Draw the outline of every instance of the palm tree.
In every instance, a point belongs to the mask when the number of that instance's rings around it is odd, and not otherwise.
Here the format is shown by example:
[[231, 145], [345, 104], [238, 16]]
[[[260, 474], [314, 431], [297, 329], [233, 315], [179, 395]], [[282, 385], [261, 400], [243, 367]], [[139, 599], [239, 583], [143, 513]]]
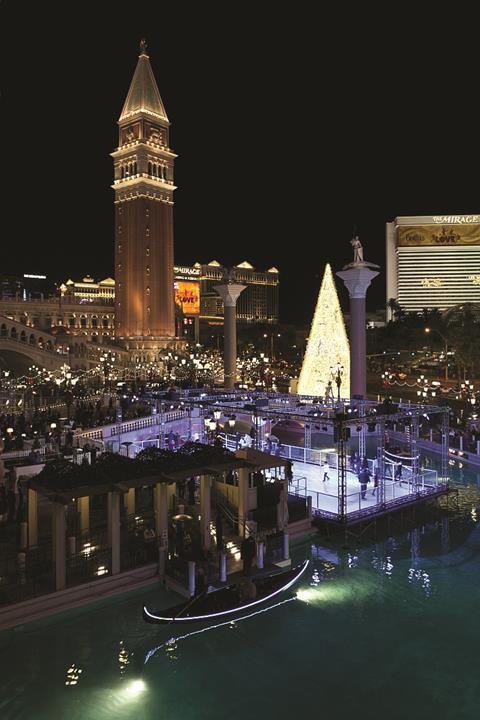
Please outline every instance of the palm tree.
[[454, 307], [445, 312], [443, 317], [445, 322], [447, 335], [450, 344], [455, 347], [456, 358], [459, 378], [468, 376], [474, 378], [480, 370], [480, 305], [472, 303], [465, 303]]

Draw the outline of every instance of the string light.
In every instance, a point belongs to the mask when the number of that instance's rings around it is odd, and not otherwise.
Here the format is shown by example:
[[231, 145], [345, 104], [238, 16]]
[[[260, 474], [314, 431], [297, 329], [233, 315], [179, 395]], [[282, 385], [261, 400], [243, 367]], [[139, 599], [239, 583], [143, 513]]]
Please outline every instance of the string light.
[[345, 394], [349, 395], [350, 381], [350, 350], [343, 317], [330, 265], [326, 264], [325, 270], [320, 290], [302, 367], [299, 378], [297, 391], [300, 395], [319, 396], [325, 396], [327, 385], [331, 378], [331, 367], [340, 364], [343, 368], [342, 384], [347, 390]]

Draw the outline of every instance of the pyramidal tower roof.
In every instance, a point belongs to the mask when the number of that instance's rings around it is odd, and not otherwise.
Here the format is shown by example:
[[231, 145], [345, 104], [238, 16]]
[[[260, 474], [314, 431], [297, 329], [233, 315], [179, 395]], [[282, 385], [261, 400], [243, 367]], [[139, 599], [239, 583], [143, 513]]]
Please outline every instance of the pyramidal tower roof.
[[299, 378], [297, 389], [298, 394], [327, 397], [328, 393], [327, 387], [332, 378], [331, 368], [340, 363], [343, 367], [343, 373], [341, 389], [342, 397], [348, 397], [350, 393], [350, 355], [348, 338], [331, 268], [327, 263], [322, 281], [305, 354]]
[[120, 122], [140, 113], [144, 113], [158, 118], [168, 123], [169, 122], [163, 102], [160, 95], [147, 52], [147, 45], [145, 39], [140, 42], [140, 54], [132, 81], [119, 120]]

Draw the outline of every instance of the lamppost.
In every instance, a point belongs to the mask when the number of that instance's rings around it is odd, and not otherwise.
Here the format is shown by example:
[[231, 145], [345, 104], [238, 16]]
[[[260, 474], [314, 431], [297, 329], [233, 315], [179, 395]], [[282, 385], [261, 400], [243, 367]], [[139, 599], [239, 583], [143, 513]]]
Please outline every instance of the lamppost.
[[445, 380], [448, 380], [448, 340], [438, 329], [434, 328], [426, 327], [425, 329], [425, 333], [428, 334], [432, 332], [436, 332], [442, 339], [444, 343], [445, 366]]
[[[278, 333], [270, 333], [270, 354], [272, 361], [275, 360], [274, 347], [274, 337], [276, 337], [280, 338], [282, 334]], [[269, 337], [267, 333], [264, 333], [263, 338], [267, 341], [268, 337]]]
[[341, 397], [341, 392], [340, 390], [342, 382], [342, 378], [344, 373], [344, 367], [338, 362], [335, 364], [337, 365], [330, 367], [332, 379], [335, 383], [337, 387], [337, 401], [340, 405]]

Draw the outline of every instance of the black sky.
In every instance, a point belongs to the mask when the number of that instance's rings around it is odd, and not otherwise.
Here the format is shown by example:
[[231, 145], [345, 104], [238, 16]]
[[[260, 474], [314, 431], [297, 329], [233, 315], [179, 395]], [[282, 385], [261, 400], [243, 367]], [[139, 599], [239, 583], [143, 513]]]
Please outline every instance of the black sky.
[[[151, 61], [170, 120], [172, 147], [179, 154], [175, 171], [175, 257], [177, 264], [216, 259], [230, 265], [246, 259], [262, 270], [274, 264], [281, 270], [281, 316], [287, 322], [309, 322], [325, 261], [338, 269], [352, 258], [349, 242], [355, 224], [370, 260], [384, 266], [384, 223], [397, 215], [478, 213], [478, 93], [477, 22], [450, 12], [422, 18], [405, 4], [389, 5], [389, 15], [369, 14], [339, 4], [336, 11], [326, 11], [323, 5], [292, 4], [283, 12], [275, 3], [173, 3], [153, 2], [21, 3], [1, 2], [2, 210], [0, 214], [2, 273], [43, 272], [59, 280], [91, 273], [97, 278], [113, 274], [113, 204], [111, 152], [118, 143], [116, 124], [137, 60], [139, 38], [147, 37]], [[371, 309], [384, 305], [384, 273], [370, 289]]]

